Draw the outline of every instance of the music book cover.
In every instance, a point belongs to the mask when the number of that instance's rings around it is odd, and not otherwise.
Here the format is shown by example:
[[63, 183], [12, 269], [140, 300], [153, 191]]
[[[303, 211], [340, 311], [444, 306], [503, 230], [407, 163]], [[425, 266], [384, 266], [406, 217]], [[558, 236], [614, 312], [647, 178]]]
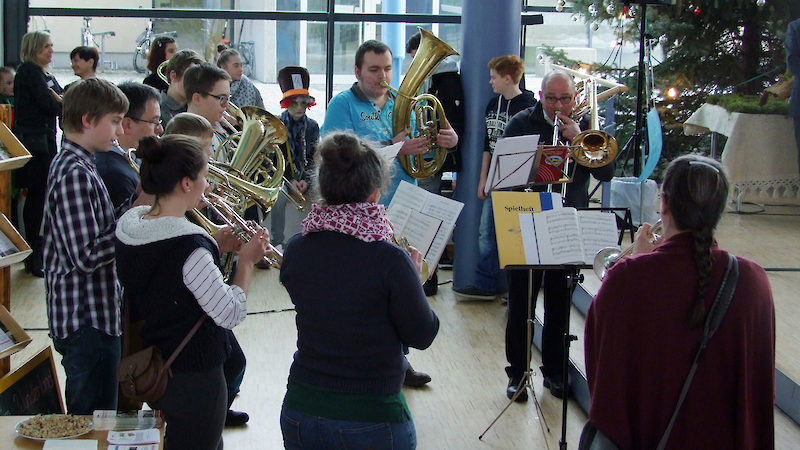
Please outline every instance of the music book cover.
[[561, 208], [563, 209], [521, 214], [519, 216], [525, 262], [529, 265], [592, 264], [595, 256], [601, 249], [608, 247], [617, 247], [618, 235], [616, 215], [610, 212], [594, 211], [579, 211], [574, 208]]
[[492, 195], [493, 209], [500, 268], [510, 265], [525, 265], [526, 261], [520, 225], [520, 214], [527, 214], [561, 208], [562, 204], [561, 195], [557, 193], [537, 192], [524, 192], [494, 191], [490, 194]]

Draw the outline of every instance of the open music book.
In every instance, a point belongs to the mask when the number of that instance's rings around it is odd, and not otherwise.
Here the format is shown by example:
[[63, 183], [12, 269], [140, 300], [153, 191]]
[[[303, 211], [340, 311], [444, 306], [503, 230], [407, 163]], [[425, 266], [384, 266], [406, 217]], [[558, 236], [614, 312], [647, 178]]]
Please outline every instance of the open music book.
[[463, 207], [462, 203], [427, 191], [403, 180], [396, 191], [387, 209], [387, 216], [394, 226], [396, 237], [405, 237], [411, 245], [419, 250], [433, 272], [449, 240], [458, 217]]
[[615, 214], [609, 212], [593, 211], [579, 211], [574, 208], [560, 208], [541, 212], [521, 214], [519, 216], [526, 264], [533, 265], [586, 264], [591, 265], [597, 252], [603, 248], [618, 246], [618, 234]]

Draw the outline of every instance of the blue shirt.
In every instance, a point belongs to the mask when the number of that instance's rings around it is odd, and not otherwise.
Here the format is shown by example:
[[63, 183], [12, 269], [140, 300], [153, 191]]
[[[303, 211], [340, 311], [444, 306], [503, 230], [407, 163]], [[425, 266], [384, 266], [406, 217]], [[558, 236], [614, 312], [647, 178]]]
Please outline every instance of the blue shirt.
[[[378, 147], [391, 145], [391, 141], [394, 136], [392, 121], [392, 113], [394, 106], [394, 98], [390, 97], [381, 109], [363, 93], [355, 82], [351, 88], [336, 95], [328, 105], [320, 134], [324, 137], [328, 132], [339, 131], [349, 131], [364, 139], [372, 140]], [[395, 158], [391, 172], [392, 178], [387, 190], [381, 196], [380, 203], [388, 206], [401, 180], [417, 185], [417, 180], [404, 171], [397, 158]]]

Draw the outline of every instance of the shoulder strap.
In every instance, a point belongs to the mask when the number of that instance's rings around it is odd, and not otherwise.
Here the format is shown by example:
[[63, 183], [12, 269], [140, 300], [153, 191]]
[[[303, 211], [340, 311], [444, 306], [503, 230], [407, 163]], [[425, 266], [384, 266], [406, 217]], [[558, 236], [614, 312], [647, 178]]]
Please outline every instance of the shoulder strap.
[[726, 314], [729, 307], [738, 282], [738, 262], [734, 254], [728, 253], [729, 258], [727, 268], [722, 280], [720, 289], [707, 315], [701, 342], [696, 354], [689, 373], [682, 388], [677, 404], [666, 429], [658, 445], [657, 450], [663, 450], [665, 447], [679, 411], [684, 401], [701, 357], [710, 339], [714, 334], [718, 328]]
[[168, 370], [172, 363], [187, 344], [191, 337], [196, 333], [206, 317], [206, 314], [203, 314], [196, 323], [179, 345], [173, 352], [165, 363], [162, 369], [164, 372]]

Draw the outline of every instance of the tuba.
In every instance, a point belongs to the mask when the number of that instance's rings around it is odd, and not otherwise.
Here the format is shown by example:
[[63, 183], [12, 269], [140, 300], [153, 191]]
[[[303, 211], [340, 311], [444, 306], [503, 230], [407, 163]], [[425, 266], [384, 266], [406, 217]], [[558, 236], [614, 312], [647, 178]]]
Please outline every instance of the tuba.
[[426, 160], [423, 155], [406, 155], [398, 156], [401, 166], [411, 176], [417, 179], [429, 178], [441, 169], [447, 155], [447, 150], [437, 145], [436, 138], [440, 129], [450, 127], [441, 104], [435, 96], [425, 93], [414, 97], [424, 81], [445, 57], [459, 54], [455, 49], [426, 30], [419, 28], [421, 35], [420, 45], [411, 65], [398, 90], [393, 89], [384, 81], [380, 85], [393, 91], [396, 95], [393, 113], [393, 133], [397, 134], [410, 128], [411, 120], [411, 112], [415, 113], [418, 133], [416, 137], [424, 135], [427, 139], [429, 152], [434, 152], [434, 159]]

